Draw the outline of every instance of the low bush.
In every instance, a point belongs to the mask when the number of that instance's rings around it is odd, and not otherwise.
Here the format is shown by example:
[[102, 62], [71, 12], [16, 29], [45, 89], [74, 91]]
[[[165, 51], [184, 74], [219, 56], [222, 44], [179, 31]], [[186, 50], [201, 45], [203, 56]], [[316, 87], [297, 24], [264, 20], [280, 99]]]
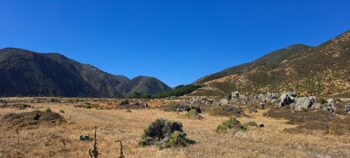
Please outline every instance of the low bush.
[[190, 109], [192, 110], [186, 112], [184, 115], [185, 118], [192, 119], [203, 119], [203, 117], [199, 114], [197, 110], [194, 109]]
[[191, 93], [197, 89], [203, 87], [200, 85], [188, 84], [190, 85], [182, 85], [178, 86], [173, 89], [169, 90], [170, 91], [155, 94], [151, 95], [151, 98], [164, 98], [174, 96], [181, 96]]
[[49, 113], [53, 112], [52, 111], [48, 106], [44, 111], [44, 112]]
[[216, 128], [216, 132], [219, 133], [224, 133], [231, 129], [233, 129], [235, 133], [239, 131], [245, 131], [246, 129], [245, 127], [241, 125], [241, 124], [236, 118], [232, 117], [229, 118], [229, 119], [225, 121]]
[[187, 138], [186, 134], [183, 130], [182, 128], [182, 124], [180, 122], [176, 122], [170, 121], [163, 119], [157, 119], [157, 120], [151, 123], [150, 126], [145, 129], [143, 134], [139, 142], [139, 145], [143, 146], [147, 146], [154, 145], [160, 148], [160, 149], [164, 148], [177, 147], [184, 147], [190, 144], [194, 143], [195, 142]]

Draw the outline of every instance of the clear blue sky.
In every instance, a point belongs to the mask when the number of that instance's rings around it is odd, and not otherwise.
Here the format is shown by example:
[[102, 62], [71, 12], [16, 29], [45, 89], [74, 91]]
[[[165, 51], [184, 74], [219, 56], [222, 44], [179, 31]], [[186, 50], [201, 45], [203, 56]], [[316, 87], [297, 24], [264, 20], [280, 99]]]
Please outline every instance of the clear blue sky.
[[271, 51], [298, 43], [303, 43], [309, 45], [317, 45], [345, 31], [350, 29], [350, 0], [229, 0], [225, 1], [219, 0], [82, 0], [0, 0], [0, 48], [7, 47], [16, 47], [41, 52], [57, 52], [83, 63], [88, 63], [112, 74], [123, 74], [130, 78], [140, 75], [155, 76], [171, 86], [190, 83], [203, 76], [226, 68], [253, 60]]

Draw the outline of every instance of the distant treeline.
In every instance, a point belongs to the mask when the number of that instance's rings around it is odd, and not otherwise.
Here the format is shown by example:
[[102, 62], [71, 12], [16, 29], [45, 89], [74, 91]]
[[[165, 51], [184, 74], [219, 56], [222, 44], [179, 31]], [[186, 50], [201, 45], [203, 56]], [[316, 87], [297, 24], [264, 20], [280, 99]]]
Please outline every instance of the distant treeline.
[[143, 95], [137, 92], [136, 91], [135, 93], [128, 97], [133, 98], [163, 98], [175, 96], [182, 96], [191, 93], [197, 89], [202, 87], [202, 85], [196, 84], [191, 84], [187, 85], [180, 85], [168, 91], [154, 94]]

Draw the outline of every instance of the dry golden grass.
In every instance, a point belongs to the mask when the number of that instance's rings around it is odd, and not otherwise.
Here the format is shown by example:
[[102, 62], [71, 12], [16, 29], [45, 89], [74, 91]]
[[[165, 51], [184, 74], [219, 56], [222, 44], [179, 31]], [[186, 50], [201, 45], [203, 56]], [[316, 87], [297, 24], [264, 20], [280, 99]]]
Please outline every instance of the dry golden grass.
[[[226, 119], [226, 117], [219, 117], [203, 114], [204, 119], [200, 120], [188, 119], [184, 118], [181, 113], [170, 112], [166, 112], [156, 109], [151, 109], [131, 110], [131, 113], [126, 110], [102, 110], [75, 108], [71, 105], [62, 103], [31, 103], [35, 107], [43, 110], [47, 107], [51, 107], [52, 111], [57, 112], [62, 109], [66, 112], [62, 114], [68, 122], [64, 125], [51, 127], [50, 128], [42, 126], [36, 129], [24, 129], [20, 130], [20, 145], [17, 144], [17, 135], [15, 130], [10, 130], [0, 129], [0, 157], [85, 157], [89, 157], [88, 150], [91, 146], [92, 142], [85, 142], [79, 141], [79, 135], [86, 134], [93, 136], [94, 125], [98, 127], [97, 134], [97, 141], [101, 156], [107, 158], [119, 156], [119, 144], [114, 142], [117, 140], [123, 140], [125, 157], [148, 157], [157, 158], [170, 157], [181, 158], [194, 157], [198, 158], [207, 157], [234, 157], [253, 158], [260, 157], [264, 158], [283, 157], [303, 157], [307, 158], [332, 156], [332, 158], [337, 157], [348, 157], [350, 153], [350, 138], [348, 135], [342, 136], [325, 135], [320, 132], [313, 135], [299, 134], [293, 134], [283, 131], [285, 129], [295, 127], [285, 123], [286, 121], [263, 117], [263, 111], [251, 114], [247, 117], [237, 118], [240, 122], [245, 123], [251, 121], [264, 124], [265, 128], [252, 128], [242, 137], [233, 137], [233, 133], [221, 134], [217, 134], [214, 129]], [[145, 127], [158, 118], [164, 118], [179, 121], [183, 123], [185, 131], [190, 139], [195, 140], [197, 143], [184, 148], [173, 148], [161, 150], [154, 147], [148, 147], [144, 148], [138, 146], [138, 141]], [[23, 110], [9, 109], [0, 109], [0, 116], [12, 112], [23, 112]], [[66, 146], [63, 145], [62, 140], [66, 142]]]

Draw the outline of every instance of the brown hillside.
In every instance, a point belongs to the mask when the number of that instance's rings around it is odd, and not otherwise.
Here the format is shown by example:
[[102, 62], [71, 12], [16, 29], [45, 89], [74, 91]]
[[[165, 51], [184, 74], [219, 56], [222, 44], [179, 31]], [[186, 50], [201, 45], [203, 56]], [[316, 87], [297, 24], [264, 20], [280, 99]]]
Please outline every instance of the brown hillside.
[[248, 93], [275, 92], [279, 92], [287, 90], [293, 90], [302, 94], [345, 96], [350, 96], [350, 75], [349, 73], [350, 69], [349, 65], [350, 53], [350, 31], [348, 31], [331, 40], [324, 43], [316, 47], [310, 47], [303, 45], [296, 45], [273, 52], [253, 62], [230, 68], [215, 74], [207, 76], [197, 81], [197, 83], [205, 83], [207, 86], [216, 88], [226, 93], [236, 90]]

